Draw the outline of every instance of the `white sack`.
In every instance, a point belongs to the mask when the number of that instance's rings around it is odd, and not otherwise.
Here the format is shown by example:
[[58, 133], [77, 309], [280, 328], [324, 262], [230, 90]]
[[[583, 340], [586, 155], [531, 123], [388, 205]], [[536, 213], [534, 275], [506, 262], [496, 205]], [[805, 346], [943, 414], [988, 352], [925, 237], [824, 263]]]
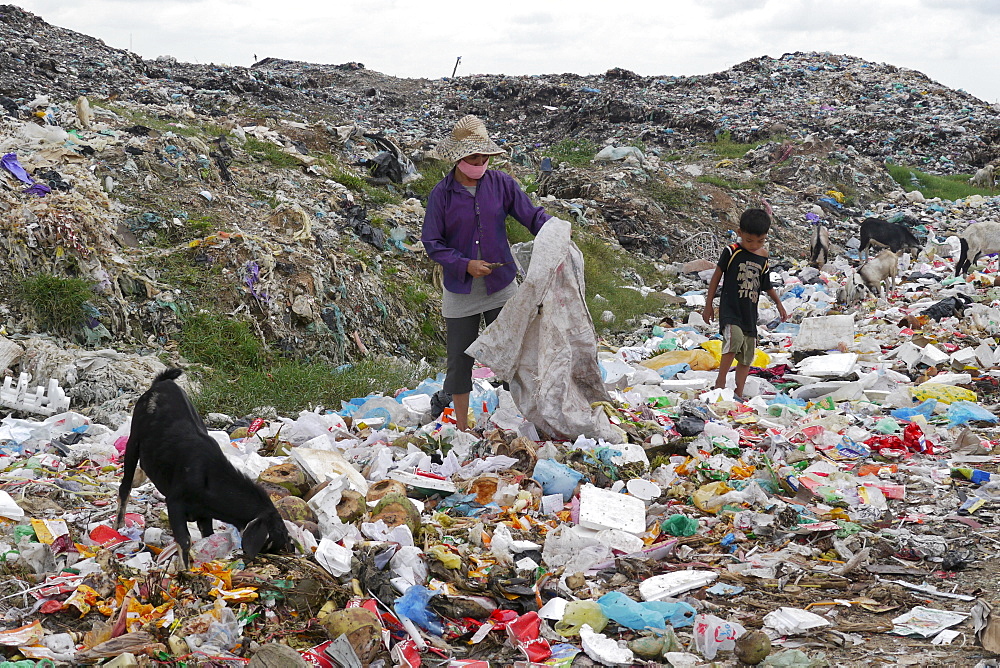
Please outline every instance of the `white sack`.
[[613, 443], [622, 443], [622, 434], [614, 428], [601, 408], [591, 408], [591, 403], [610, 400], [597, 362], [597, 337], [584, 297], [583, 255], [570, 238], [571, 223], [553, 217], [544, 224], [534, 243], [532, 257], [525, 281], [504, 307], [495, 322], [487, 328], [466, 352], [491, 368], [497, 376], [509, 382], [512, 396], [522, 415], [539, 429], [559, 438], [574, 439], [581, 434]]

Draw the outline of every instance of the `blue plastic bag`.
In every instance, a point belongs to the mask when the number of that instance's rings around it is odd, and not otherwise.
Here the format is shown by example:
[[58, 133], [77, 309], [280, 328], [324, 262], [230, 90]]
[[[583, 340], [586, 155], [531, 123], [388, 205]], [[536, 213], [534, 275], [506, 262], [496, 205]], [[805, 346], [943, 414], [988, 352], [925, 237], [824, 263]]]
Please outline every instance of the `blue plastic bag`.
[[993, 423], [998, 422], [998, 417], [989, 411], [975, 403], [967, 401], [957, 401], [950, 404], [947, 412], [947, 416], [951, 426], [964, 425], [971, 421], [979, 421]]
[[669, 625], [676, 628], [692, 625], [697, 612], [691, 605], [681, 602], [658, 601], [652, 602], [637, 602], [621, 592], [609, 592], [597, 600], [606, 616], [621, 625], [637, 631], [647, 628], [664, 629]]
[[926, 418], [930, 418], [933, 414], [937, 403], [936, 399], [931, 398], [924, 401], [916, 406], [910, 407], [902, 407], [892, 411], [891, 415], [897, 419], [902, 420], [909, 421], [917, 415], [922, 415]]
[[414, 585], [409, 588], [402, 597], [396, 600], [394, 607], [396, 614], [408, 618], [421, 628], [437, 636], [443, 635], [444, 629], [440, 619], [437, 614], [429, 609], [429, 600], [438, 593], [420, 585]]
[[568, 502], [572, 498], [575, 488], [583, 478], [582, 474], [565, 465], [550, 459], [539, 459], [536, 463], [532, 476], [535, 481], [542, 485], [543, 491], [545, 495], [562, 494], [564, 501]]
[[690, 365], [686, 363], [680, 363], [661, 367], [658, 371], [658, 373], [663, 380], [668, 380], [679, 374], [690, 370]]

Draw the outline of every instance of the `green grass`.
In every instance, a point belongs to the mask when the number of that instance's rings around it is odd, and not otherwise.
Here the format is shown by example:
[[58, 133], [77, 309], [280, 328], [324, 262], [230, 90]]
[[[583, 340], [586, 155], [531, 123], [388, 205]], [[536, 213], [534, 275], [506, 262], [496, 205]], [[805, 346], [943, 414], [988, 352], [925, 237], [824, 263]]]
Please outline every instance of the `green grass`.
[[40, 326], [47, 331], [57, 334], [67, 335], [86, 322], [85, 304], [95, 296], [93, 282], [77, 278], [65, 278], [49, 274], [37, 274], [23, 279], [15, 285], [15, 296], [25, 306], [33, 312]]
[[697, 199], [697, 194], [693, 189], [684, 187], [671, 186], [655, 178], [647, 182], [644, 186], [647, 195], [652, 199], [664, 207], [672, 209], [680, 209], [694, 204]]
[[184, 321], [179, 338], [179, 351], [191, 362], [210, 366], [223, 371], [243, 373], [248, 370], [262, 370], [266, 368], [267, 349], [264, 344], [254, 333], [248, 324], [217, 313], [203, 311], [192, 315]]
[[302, 167], [302, 163], [275, 144], [271, 142], [260, 140], [254, 137], [247, 137], [244, 148], [249, 154], [260, 160], [268, 162], [277, 167], [290, 168]]
[[532, 241], [534, 237], [528, 229], [510, 215], [505, 220], [507, 235], [508, 239], [511, 245], [528, 241]]
[[543, 155], [551, 158], [554, 166], [565, 161], [574, 167], [588, 166], [600, 148], [599, 144], [587, 139], [572, 139], [566, 138], [544, 150]]
[[704, 175], [696, 178], [697, 183], [698, 182], [711, 184], [721, 188], [733, 190], [762, 190], [766, 183], [760, 179], [753, 179], [749, 181], [731, 181], [719, 176], [711, 175]]
[[[655, 293], [644, 297], [635, 290], [621, 286], [628, 281], [620, 275], [622, 270], [632, 270], [647, 279], [651, 277], [652, 272], [648, 265], [637, 261], [624, 250], [607, 242], [599, 237], [577, 230], [574, 234], [574, 240], [585, 257], [584, 273], [586, 285], [585, 295], [588, 307], [596, 329], [600, 333], [630, 329], [628, 321], [638, 316], [656, 313], [665, 305], [665, 301]], [[614, 323], [605, 323], [600, 319], [603, 311], [611, 311], [615, 316]], [[604, 300], [597, 299], [599, 294]]]
[[186, 249], [180, 249], [155, 259], [155, 268], [163, 282], [181, 290], [182, 297], [199, 305], [213, 305], [218, 308], [222, 284], [222, 268], [219, 262], [201, 264], [194, 261], [199, 251]]
[[[986, 189], [973, 186], [968, 182], [972, 175], [964, 174], [940, 175], [929, 174], [908, 166], [887, 163], [886, 167], [893, 179], [907, 192], [918, 190], [927, 198], [938, 197], [942, 199], [952, 201], [965, 198], [973, 195], [992, 196], [998, 193], [1000, 189]], [[918, 183], [913, 182], [914, 176]]]
[[200, 382], [201, 389], [192, 399], [201, 413], [218, 412], [240, 416], [249, 415], [258, 407], [273, 406], [279, 414], [290, 415], [320, 405], [339, 411], [342, 402], [376, 392], [390, 393], [401, 387], [412, 387], [423, 378], [416, 364], [392, 358], [367, 359], [340, 372], [332, 368], [330, 364], [275, 358], [269, 362], [267, 368], [242, 370], [237, 374], [216, 370], [203, 370], [195, 372]]
[[406, 185], [406, 189], [416, 197], [425, 202], [431, 190], [450, 172], [453, 167], [453, 163], [435, 159], [421, 161], [417, 167], [421, 177], [420, 179], [413, 181]]
[[401, 197], [383, 188], [371, 185], [364, 178], [348, 172], [331, 159], [327, 163], [332, 179], [353, 191], [363, 195], [367, 201], [377, 204], [401, 203]]
[[200, 312], [185, 319], [179, 338], [179, 350], [187, 360], [201, 366], [192, 371], [200, 383], [200, 390], [193, 398], [198, 409], [204, 413], [219, 412], [243, 416], [262, 406], [274, 406], [280, 414], [290, 415], [319, 404], [335, 409], [340, 409], [340, 401], [365, 396], [373, 392], [390, 392], [402, 387], [412, 386], [422, 378], [416, 364], [392, 358], [370, 358], [339, 372], [326, 362], [313, 362], [283, 357], [268, 348], [254, 333], [248, 323], [218, 313]]
[[[741, 158], [749, 151], [757, 148], [766, 141], [752, 143], [741, 143], [733, 141], [729, 130], [717, 135], [714, 141], [708, 142], [706, 145], [720, 157], [734, 159]], [[768, 141], [775, 141], [775, 139], [769, 139]]]

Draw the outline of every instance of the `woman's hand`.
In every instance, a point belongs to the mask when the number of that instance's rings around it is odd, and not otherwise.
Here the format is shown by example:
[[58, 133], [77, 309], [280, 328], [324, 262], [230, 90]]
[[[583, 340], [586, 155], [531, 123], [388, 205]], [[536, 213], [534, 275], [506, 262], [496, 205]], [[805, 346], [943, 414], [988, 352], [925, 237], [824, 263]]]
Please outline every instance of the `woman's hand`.
[[475, 278], [479, 278], [484, 277], [492, 273], [492, 269], [490, 268], [490, 264], [482, 260], [470, 260], [467, 266], [467, 272]]

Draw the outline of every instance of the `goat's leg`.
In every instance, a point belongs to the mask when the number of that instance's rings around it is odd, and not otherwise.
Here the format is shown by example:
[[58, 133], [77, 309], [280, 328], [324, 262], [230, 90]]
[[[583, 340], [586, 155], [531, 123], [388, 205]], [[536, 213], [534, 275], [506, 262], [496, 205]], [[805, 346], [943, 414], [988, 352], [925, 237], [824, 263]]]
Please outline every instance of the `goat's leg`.
[[187, 525], [187, 511], [184, 503], [175, 497], [175, 500], [167, 499], [167, 510], [169, 518], [169, 524], [174, 534], [174, 538], [177, 545], [181, 560], [182, 566], [185, 571], [189, 569], [190, 561], [189, 552], [191, 544], [190, 534]]
[[214, 533], [213, 522], [212, 518], [201, 518], [196, 521], [198, 528], [202, 535], [202, 537], [206, 537], [210, 536]]
[[114, 526], [116, 530], [120, 529], [123, 523], [127, 505], [131, 490], [133, 480], [139, 457], [139, 442], [133, 429], [126, 444], [123, 473], [119, 489], [119, 507]]

